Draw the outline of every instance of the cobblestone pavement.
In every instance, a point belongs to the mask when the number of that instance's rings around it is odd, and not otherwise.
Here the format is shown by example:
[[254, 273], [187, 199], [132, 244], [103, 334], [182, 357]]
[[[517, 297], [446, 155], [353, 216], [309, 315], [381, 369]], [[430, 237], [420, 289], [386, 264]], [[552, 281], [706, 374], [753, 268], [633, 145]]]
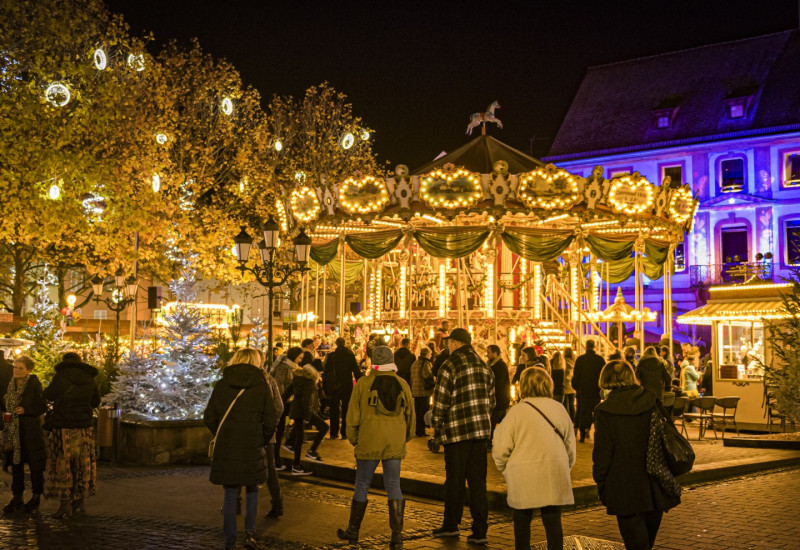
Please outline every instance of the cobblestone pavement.
[[[222, 549], [220, 509], [222, 490], [207, 481], [207, 467], [159, 468], [115, 467], [101, 466], [97, 496], [89, 500], [88, 517], [56, 520], [48, 516], [58, 506], [53, 501], [43, 503], [41, 515], [0, 517], [0, 549], [181, 549]], [[695, 486], [685, 491], [682, 505], [665, 516], [656, 548], [712, 550], [739, 549], [797, 549], [800, 541], [800, 469], [788, 469]], [[346, 525], [353, 488], [344, 484], [320, 484], [312, 478], [297, 479], [286, 476], [282, 480], [286, 513], [279, 521], [263, 518], [270, 505], [267, 490], [260, 491], [258, 533], [264, 548], [308, 550], [351, 548], [335, 539], [335, 529]], [[594, 506], [564, 512], [565, 548], [617, 550], [621, 548], [615, 517], [607, 516], [604, 509]], [[405, 549], [466, 549], [466, 529], [460, 539], [444, 541], [430, 538], [430, 530], [441, 523], [442, 503], [419, 499], [409, 499], [406, 516]], [[388, 547], [388, 516], [385, 496], [378, 492], [372, 492], [359, 547], [368, 550]], [[508, 512], [490, 512], [489, 549], [513, 549], [513, 528]], [[544, 531], [538, 518], [532, 524], [533, 548], [544, 550]], [[0, 498], [8, 499], [10, 476], [0, 472]], [[464, 525], [469, 524], [469, 514], [466, 510]]]

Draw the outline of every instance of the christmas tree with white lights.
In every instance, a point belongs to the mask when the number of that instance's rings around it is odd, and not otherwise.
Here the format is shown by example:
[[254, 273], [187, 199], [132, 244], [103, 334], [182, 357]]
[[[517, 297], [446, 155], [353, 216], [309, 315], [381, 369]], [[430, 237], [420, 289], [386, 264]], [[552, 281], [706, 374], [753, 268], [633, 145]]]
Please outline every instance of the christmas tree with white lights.
[[28, 316], [28, 325], [23, 331], [21, 336], [34, 342], [28, 353], [35, 363], [34, 372], [45, 385], [53, 378], [55, 365], [60, 361], [67, 346], [66, 342], [62, 339], [62, 329], [60, 321], [60, 314], [57, 304], [51, 299], [50, 288], [57, 284], [57, 279], [46, 264], [40, 276], [36, 282], [36, 298]]
[[201, 419], [218, 375], [214, 367], [216, 358], [207, 351], [212, 345], [211, 330], [207, 319], [194, 302], [199, 292], [192, 256], [182, 258], [180, 277], [172, 281], [169, 286], [176, 299], [175, 305], [166, 310], [163, 317], [164, 324], [159, 337], [159, 349], [147, 357], [133, 353], [127, 356], [120, 367], [120, 376], [114, 384], [112, 393], [108, 398], [108, 402], [118, 402], [124, 415], [140, 415], [150, 418], [165, 420]]
[[249, 347], [255, 348], [264, 351], [267, 345], [267, 333], [265, 329], [264, 322], [260, 317], [260, 310], [259, 315], [255, 317], [251, 317], [251, 321], [253, 325], [249, 333]]

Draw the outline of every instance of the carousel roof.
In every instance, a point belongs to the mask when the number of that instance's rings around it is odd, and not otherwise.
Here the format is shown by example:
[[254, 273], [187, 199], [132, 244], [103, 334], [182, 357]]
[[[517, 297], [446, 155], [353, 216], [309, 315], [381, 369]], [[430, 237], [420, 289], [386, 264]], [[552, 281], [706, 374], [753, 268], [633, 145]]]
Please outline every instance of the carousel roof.
[[491, 173], [495, 168], [495, 162], [504, 161], [508, 164], [507, 170], [511, 173], [527, 172], [543, 165], [542, 162], [488, 135], [481, 135], [450, 153], [442, 156], [414, 170], [413, 175], [426, 174], [447, 164], [451, 164], [478, 173]]

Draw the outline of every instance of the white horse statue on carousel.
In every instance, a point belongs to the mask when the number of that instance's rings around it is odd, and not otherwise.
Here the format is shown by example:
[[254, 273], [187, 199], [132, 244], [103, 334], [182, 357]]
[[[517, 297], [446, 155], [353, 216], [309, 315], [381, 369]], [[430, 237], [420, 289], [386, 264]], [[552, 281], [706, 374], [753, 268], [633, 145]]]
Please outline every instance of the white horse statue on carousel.
[[503, 129], [502, 122], [495, 115], [495, 110], [501, 107], [498, 101], [494, 101], [487, 109], [487, 111], [482, 113], [473, 113], [470, 117], [470, 122], [468, 125], [466, 133], [468, 135], [472, 135], [472, 130], [480, 124], [483, 124], [482, 133], [485, 133], [485, 122], [492, 122], [497, 124], [498, 128]]

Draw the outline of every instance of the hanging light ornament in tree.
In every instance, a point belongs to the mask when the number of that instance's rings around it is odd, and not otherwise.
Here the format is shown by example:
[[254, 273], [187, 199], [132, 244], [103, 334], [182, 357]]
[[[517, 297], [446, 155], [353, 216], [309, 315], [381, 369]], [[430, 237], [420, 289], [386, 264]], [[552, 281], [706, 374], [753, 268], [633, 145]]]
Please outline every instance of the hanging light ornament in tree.
[[361, 134], [361, 136], [362, 140], [366, 141], [369, 140], [370, 136], [370, 132], [367, 130], [363, 130]]
[[152, 177], [152, 190], [157, 193], [160, 191], [161, 185], [161, 181], [160, 176], [156, 173], [154, 173]]
[[45, 92], [46, 100], [53, 105], [58, 107], [62, 107], [68, 104], [71, 98], [71, 94], [67, 86], [59, 82], [52, 82], [47, 88]]
[[60, 198], [61, 192], [60, 186], [57, 184], [52, 184], [49, 189], [48, 194], [50, 199], [53, 200], [57, 200]]
[[144, 71], [145, 67], [145, 63], [143, 54], [136, 54], [130, 53], [127, 58], [127, 63], [128, 67], [138, 72]]
[[282, 151], [283, 147], [282, 141], [280, 140], [276, 140], [274, 144], [274, 146], [275, 150], [279, 152]]
[[355, 140], [354, 135], [351, 133], [347, 133], [342, 139], [341, 144], [342, 148], [346, 150], [350, 149], [354, 144]]
[[155, 134], [155, 138], [157, 142], [157, 143], [162, 145], [167, 143], [168, 139], [168, 137], [165, 133], [161, 132]]
[[99, 48], [94, 51], [93, 56], [93, 63], [96, 69], [101, 71], [107, 69], [107, 58], [106, 54], [103, 49]]
[[246, 190], [248, 182], [248, 180], [247, 176], [244, 176], [239, 182], [239, 190], [240, 194], [244, 194]]
[[227, 97], [224, 97], [221, 103], [221, 109], [222, 113], [228, 116], [232, 115], [233, 109], [233, 104], [231, 99]]

